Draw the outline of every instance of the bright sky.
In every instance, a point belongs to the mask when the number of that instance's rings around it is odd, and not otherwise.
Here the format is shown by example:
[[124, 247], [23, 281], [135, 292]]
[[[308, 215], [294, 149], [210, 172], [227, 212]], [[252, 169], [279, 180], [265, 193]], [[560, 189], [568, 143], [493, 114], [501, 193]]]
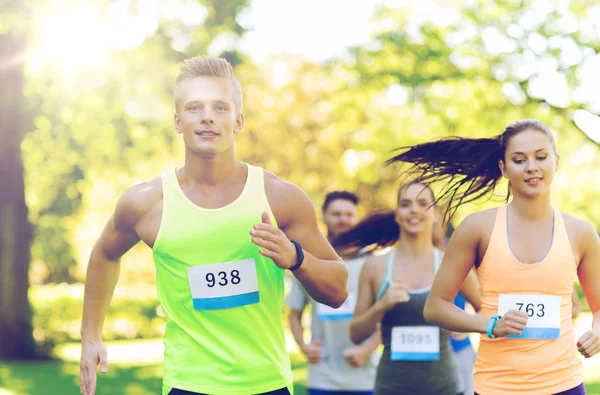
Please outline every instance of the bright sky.
[[245, 38], [243, 46], [257, 61], [263, 61], [270, 53], [279, 52], [298, 53], [314, 61], [320, 61], [341, 54], [347, 46], [359, 45], [369, 40], [371, 33], [370, 19], [375, 9], [375, 1], [371, 0], [352, 1], [342, 0], [253, 0], [252, 11], [241, 20], [242, 24], [247, 21], [254, 29]]

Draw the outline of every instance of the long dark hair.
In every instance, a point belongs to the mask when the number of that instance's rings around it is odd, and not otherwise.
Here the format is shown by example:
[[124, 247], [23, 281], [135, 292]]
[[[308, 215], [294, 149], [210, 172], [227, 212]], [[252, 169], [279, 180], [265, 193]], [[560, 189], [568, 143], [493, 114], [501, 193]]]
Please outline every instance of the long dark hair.
[[[428, 184], [438, 182], [447, 182], [435, 201], [443, 200], [447, 201], [446, 208], [444, 214], [444, 220], [449, 221], [460, 205], [477, 200], [487, 195], [491, 195], [502, 177], [502, 173], [499, 167], [499, 162], [505, 160], [506, 147], [511, 138], [520, 133], [529, 130], [535, 130], [546, 134], [554, 145], [554, 140], [551, 132], [543, 123], [534, 119], [524, 119], [509, 125], [501, 134], [491, 138], [467, 138], [452, 136], [417, 145], [398, 148], [401, 152], [387, 161], [387, 165], [398, 162], [409, 163], [411, 167], [401, 174], [411, 177], [416, 183]], [[510, 198], [510, 187], [506, 199]]]
[[[395, 218], [396, 212], [393, 210], [382, 210], [371, 214], [347, 231], [340, 234], [333, 238], [331, 242], [332, 246], [337, 249], [356, 248], [362, 248], [370, 246], [379, 247], [385, 247], [394, 245], [400, 238], [400, 228]], [[411, 182], [402, 183], [399, 187], [397, 194], [397, 201], [399, 201], [401, 193], [410, 186], [416, 184], [423, 185], [424, 190], [429, 190], [435, 202], [435, 194], [428, 184], [424, 184], [420, 182]]]
[[347, 231], [339, 234], [332, 239], [332, 246], [337, 249], [354, 248], [362, 248], [373, 245], [384, 247], [393, 245], [400, 238], [400, 228], [395, 219], [395, 212], [387, 209], [386, 211], [376, 212], [364, 219]]

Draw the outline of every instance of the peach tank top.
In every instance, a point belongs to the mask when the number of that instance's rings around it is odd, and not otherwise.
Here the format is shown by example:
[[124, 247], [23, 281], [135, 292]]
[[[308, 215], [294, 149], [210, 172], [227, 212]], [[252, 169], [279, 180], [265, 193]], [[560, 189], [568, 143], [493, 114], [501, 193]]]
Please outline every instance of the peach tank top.
[[507, 206], [498, 207], [495, 223], [487, 251], [477, 271], [479, 277], [482, 307], [481, 314], [488, 317], [501, 313], [510, 308], [519, 309], [529, 314], [528, 324], [522, 336], [528, 338], [505, 338], [489, 339], [486, 334], [481, 335], [475, 368], [474, 387], [476, 392], [483, 395], [508, 394], [548, 395], [574, 388], [583, 382], [582, 366], [577, 352], [571, 317], [573, 284], [577, 275], [577, 266], [571, 247], [562, 215], [558, 210], [554, 209], [554, 221], [553, 238], [550, 250], [540, 263], [523, 265], [513, 254], [509, 245], [507, 227]]

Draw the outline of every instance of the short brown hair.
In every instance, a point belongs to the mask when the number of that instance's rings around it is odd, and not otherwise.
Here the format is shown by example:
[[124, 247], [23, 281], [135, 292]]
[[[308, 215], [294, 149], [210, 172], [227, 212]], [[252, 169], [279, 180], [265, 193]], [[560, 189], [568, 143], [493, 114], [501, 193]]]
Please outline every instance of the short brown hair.
[[324, 200], [322, 207], [322, 212], [325, 213], [331, 203], [335, 200], [345, 200], [350, 201], [353, 205], [358, 205], [359, 199], [357, 195], [348, 191], [334, 191], [327, 194]]
[[175, 82], [176, 84], [174, 95], [175, 106], [177, 106], [177, 88], [182, 81], [204, 76], [220, 77], [228, 79], [232, 82], [235, 91], [234, 96], [234, 103], [238, 113], [242, 113], [242, 89], [240, 84], [235, 78], [233, 72], [233, 68], [229, 62], [225, 59], [205, 56], [199, 56], [190, 59], [186, 59], [181, 66]]

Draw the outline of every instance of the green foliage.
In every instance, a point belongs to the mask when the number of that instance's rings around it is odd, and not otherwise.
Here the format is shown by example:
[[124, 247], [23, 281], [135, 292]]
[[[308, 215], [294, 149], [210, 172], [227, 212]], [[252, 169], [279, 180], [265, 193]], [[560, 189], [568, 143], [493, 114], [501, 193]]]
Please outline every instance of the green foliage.
[[3, 13], [0, 13], [0, 34], [10, 32], [14, 34], [26, 34], [29, 25], [30, 11], [23, 0], [0, 0], [0, 9]]
[[[62, 283], [31, 287], [29, 297], [34, 313], [33, 317], [34, 337], [40, 346], [45, 349], [50, 348], [54, 345], [80, 340], [81, 315], [83, 310], [83, 284], [66, 284]], [[105, 341], [120, 339], [151, 338], [161, 337], [164, 333], [164, 319], [159, 314], [160, 310], [153, 287], [128, 287], [120, 286], [116, 291], [104, 326], [103, 337]]]
[[[378, 19], [379, 32], [370, 44], [354, 49], [349, 57], [341, 61], [350, 73], [356, 73], [360, 82], [354, 89], [367, 101], [369, 94], [380, 94], [392, 87], [406, 92], [406, 99], [386, 127], [398, 129], [403, 144], [411, 144], [449, 135], [490, 137], [501, 133], [506, 125], [521, 118], [538, 118], [554, 130], [561, 159], [554, 190], [555, 203], [560, 209], [600, 225], [600, 207], [589, 203], [600, 199], [599, 173], [581, 169], [600, 169], [600, 155], [596, 146], [589, 142], [572, 122], [573, 109], [591, 107], [589, 98], [576, 96], [572, 92], [591, 81], [582, 81], [584, 62], [597, 55], [600, 44], [600, 36], [591, 32], [597, 22], [591, 21], [591, 3], [583, 1], [566, 6], [551, 2], [531, 2], [505, 1], [495, 2], [477, 1], [461, 8], [447, 9], [448, 15], [444, 20], [426, 15], [416, 19], [408, 8], [381, 8]], [[558, 98], [547, 91], [540, 97], [538, 77], [549, 70], [565, 78], [571, 91]], [[456, 218], [457, 223], [467, 214], [483, 207], [471, 204], [460, 210]], [[382, 133], [372, 133], [370, 140], [382, 140]], [[497, 200], [482, 205], [486, 207], [498, 204]], [[497, 193], [504, 194], [504, 187]]]
[[[33, 312], [33, 319], [34, 337], [39, 346], [47, 351], [57, 345], [80, 340], [81, 315], [83, 310], [83, 299], [84, 285], [80, 283], [74, 284], [61, 283], [31, 286], [29, 290], [29, 298]], [[116, 288], [104, 326], [103, 337], [104, 341], [135, 339], [151, 339], [163, 337], [164, 332], [165, 320], [158, 302], [155, 288], [147, 284], [139, 284], [131, 285], [132, 281], [126, 281], [130, 284], [120, 283]], [[282, 320], [287, 327], [289, 308], [284, 305]], [[286, 283], [286, 293], [290, 285]]]
[[[183, 18], [161, 16], [159, 26], [142, 44], [132, 49], [107, 52], [107, 66], [87, 66], [69, 71], [69, 64], [62, 64], [60, 59], [38, 59], [34, 57], [27, 67], [27, 85], [24, 93], [27, 105], [30, 129], [21, 145], [26, 177], [26, 197], [30, 212], [30, 220], [35, 226], [35, 236], [32, 248], [32, 260], [45, 264], [47, 276], [35, 280], [45, 282], [72, 282], [82, 278], [76, 266], [82, 259], [86, 260], [88, 246], [75, 245], [82, 232], [99, 234], [99, 228], [87, 229], [80, 227], [86, 216], [98, 212], [105, 222], [119, 194], [136, 180], [146, 180], [156, 177], [164, 168], [165, 159], [175, 157], [175, 135], [172, 126], [172, 90], [178, 63], [187, 57], [208, 53], [212, 41], [221, 35], [233, 34], [233, 45], [245, 31], [236, 21], [236, 17], [248, 4], [247, 0], [231, 2], [185, 0], [177, 4], [191, 15], [205, 10], [207, 16], [199, 26]], [[82, 6], [75, 3], [38, 0], [34, 24], [30, 27], [32, 38], [30, 45], [33, 54], [44, 41], [44, 19], [49, 15], [68, 13], [64, 9]], [[86, 4], [97, 10], [99, 20], [105, 20], [115, 2], [104, 0]], [[133, 17], [145, 14], [145, 3], [133, 0], [124, 12]], [[236, 64], [247, 60], [235, 48], [225, 47], [223, 51], [228, 59]], [[101, 195], [91, 195], [103, 182], [110, 185]], [[18, 17], [17, 1], [6, 15]], [[173, 43], [178, 39], [192, 43], [183, 48]], [[170, 7], [172, 3], [158, 2], [152, 7]], [[0, 22], [0, 30], [5, 20], [4, 12]], [[107, 194], [111, 200], [104, 201]]]
[[[586, 60], [599, 53], [600, 40], [590, 16], [593, 2], [582, 0], [561, 4], [517, 1], [476, 1], [454, 7], [443, 21], [402, 7], [382, 7], [375, 21], [377, 31], [370, 42], [325, 65], [315, 65], [296, 55], [273, 56], [266, 64], [256, 65], [236, 45], [248, 27], [242, 18], [250, 1], [183, 0], [176, 3], [206, 17], [199, 23], [162, 15], [157, 26], [137, 48], [109, 52], [107, 65], [82, 68], [70, 74], [60, 62], [29, 62], [25, 95], [29, 107], [30, 129], [21, 146], [26, 174], [26, 196], [36, 233], [32, 249], [33, 261], [46, 264], [48, 275], [41, 282], [79, 281], [92, 245], [123, 190], [137, 181], [152, 179], [167, 168], [182, 163], [182, 143], [172, 129], [172, 91], [178, 63], [189, 56], [210, 53], [223, 55], [236, 66], [236, 74], [244, 89], [246, 125], [236, 142], [239, 158], [263, 167], [302, 187], [318, 207], [325, 194], [332, 189], [350, 189], [361, 195], [361, 214], [382, 207], [394, 207], [397, 169], [382, 166], [394, 148], [453, 134], [468, 136], [492, 136], [500, 133], [505, 125], [519, 118], [539, 118], [555, 131], [561, 160], [553, 197], [558, 208], [600, 225], [600, 206], [592, 204], [600, 198], [600, 173], [581, 169], [600, 169], [600, 152], [572, 125], [573, 110], [591, 106], [589, 98], [570, 94], [568, 104], [538, 94], [534, 87], [538, 72], [527, 72], [526, 64], [542, 64], [562, 75], [572, 91], [584, 84], [580, 74]], [[135, 252], [135, 258], [123, 266], [128, 280], [149, 279], [153, 273], [150, 259]], [[470, 212], [498, 204], [498, 200], [465, 206], [457, 213], [455, 225]], [[142, 1], [132, 1], [126, 13], [134, 17], [144, 9]], [[114, 2], [107, 0], [95, 2], [103, 16]], [[58, 3], [39, 0], [40, 10], [52, 9]], [[579, 62], [571, 62], [568, 51], [582, 54]], [[547, 48], [540, 52], [533, 44], [536, 40]], [[489, 34], [500, 40], [490, 46]]]

